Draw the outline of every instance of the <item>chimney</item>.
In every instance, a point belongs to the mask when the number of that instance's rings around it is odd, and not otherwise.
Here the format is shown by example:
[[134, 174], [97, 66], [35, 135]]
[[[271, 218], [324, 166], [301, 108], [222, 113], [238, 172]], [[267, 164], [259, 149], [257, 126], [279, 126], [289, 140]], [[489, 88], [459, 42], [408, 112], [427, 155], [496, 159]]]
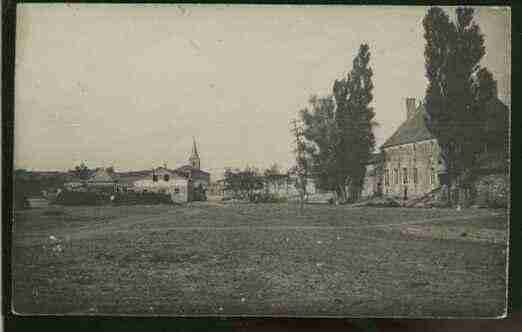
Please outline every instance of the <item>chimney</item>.
[[406, 104], [407, 120], [414, 116], [416, 111], [416, 99], [411, 97], [407, 97], [406, 100]]

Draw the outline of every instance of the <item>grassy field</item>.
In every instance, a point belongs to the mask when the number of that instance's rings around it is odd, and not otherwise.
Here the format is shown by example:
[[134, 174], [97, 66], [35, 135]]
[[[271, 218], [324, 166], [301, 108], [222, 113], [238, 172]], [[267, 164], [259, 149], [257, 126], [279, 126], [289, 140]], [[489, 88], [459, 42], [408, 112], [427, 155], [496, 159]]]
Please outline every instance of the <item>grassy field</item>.
[[226, 205], [202, 203], [185, 206], [47, 207], [17, 212], [14, 222], [13, 249], [14, 311], [26, 314], [120, 314], [143, 315], [220, 315], [409, 316], [498, 316], [503, 314], [505, 304], [507, 215], [506, 211], [381, 208], [352, 208], [348, 206], [308, 205], [302, 215], [295, 205], [248, 204]]

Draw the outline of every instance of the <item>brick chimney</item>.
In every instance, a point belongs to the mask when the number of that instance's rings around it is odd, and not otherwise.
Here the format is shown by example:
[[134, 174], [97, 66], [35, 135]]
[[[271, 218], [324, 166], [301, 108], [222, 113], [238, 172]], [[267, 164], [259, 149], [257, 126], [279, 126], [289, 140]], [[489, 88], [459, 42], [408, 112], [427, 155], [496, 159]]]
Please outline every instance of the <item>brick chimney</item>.
[[406, 100], [406, 105], [407, 119], [409, 119], [415, 115], [416, 109], [416, 99], [411, 97], [407, 97]]

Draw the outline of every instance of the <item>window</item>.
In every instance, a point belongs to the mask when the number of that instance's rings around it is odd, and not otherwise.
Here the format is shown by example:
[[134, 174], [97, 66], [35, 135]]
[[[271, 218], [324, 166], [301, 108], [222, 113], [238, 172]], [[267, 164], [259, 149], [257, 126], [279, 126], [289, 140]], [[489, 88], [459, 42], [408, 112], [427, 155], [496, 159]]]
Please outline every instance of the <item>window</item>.
[[430, 172], [430, 184], [433, 184], [431, 185], [435, 184], [435, 171], [433, 167], [431, 167]]
[[163, 177], [164, 181], [167, 182], [168, 182], [170, 178], [169, 174], [165, 174]]
[[398, 169], [394, 169], [394, 184], [398, 184], [399, 180], [398, 182]]
[[153, 178], [153, 182], [157, 182], [158, 180], [157, 174], [156, 176], [154, 173]]
[[174, 191], [176, 193], [174, 194], [179, 194], [180, 192], [180, 191], [179, 187], [176, 187]]
[[413, 171], [413, 183], [416, 184], [418, 183], [418, 173], [417, 168], [414, 168]]
[[408, 184], [408, 177], [407, 168], [403, 168], [403, 184]]
[[385, 185], [388, 186], [389, 186], [390, 182], [389, 184], [389, 169], [385, 169], [384, 173], [385, 177]]

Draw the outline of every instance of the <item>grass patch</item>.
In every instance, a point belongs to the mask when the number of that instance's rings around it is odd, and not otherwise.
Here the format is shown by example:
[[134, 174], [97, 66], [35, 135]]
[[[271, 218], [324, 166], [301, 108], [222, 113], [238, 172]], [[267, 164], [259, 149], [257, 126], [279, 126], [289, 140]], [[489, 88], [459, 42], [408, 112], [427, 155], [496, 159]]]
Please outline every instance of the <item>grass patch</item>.
[[63, 215], [47, 215], [44, 208], [16, 213], [13, 240], [14, 303], [16, 311], [24, 313], [81, 314], [87, 313], [159, 315], [352, 315], [495, 316], [504, 310], [507, 214], [485, 210], [451, 210], [353, 207], [345, 206], [309, 205], [302, 214], [296, 204], [196, 204], [189, 206], [65, 207]]

